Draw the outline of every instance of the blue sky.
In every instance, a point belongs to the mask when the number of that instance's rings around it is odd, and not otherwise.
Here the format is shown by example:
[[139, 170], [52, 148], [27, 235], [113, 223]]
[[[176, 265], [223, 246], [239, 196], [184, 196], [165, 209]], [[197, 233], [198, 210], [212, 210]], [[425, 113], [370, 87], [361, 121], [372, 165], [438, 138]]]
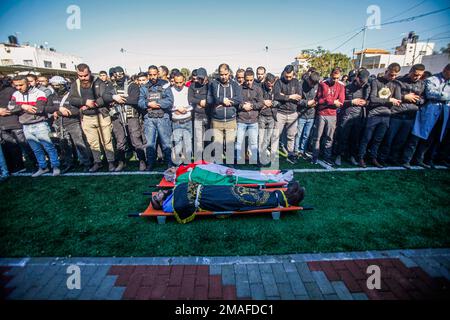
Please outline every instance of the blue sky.
[[[19, 1], [3, 0], [0, 4], [0, 41], [7, 41], [7, 36], [18, 32], [19, 41], [40, 44], [47, 42], [58, 51], [77, 54], [96, 71], [118, 65], [124, 66], [128, 72], [133, 73], [152, 64], [192, 69], [203, 65], [210, 73], [222, 62], [228, 62], [235, 71], [237, 67], [268, 65], [268, 70], [277, 73], [302, 50], [320, 45], [329, 50], [337, 48], [365, 24], [368, 15], [366, 11], [369, 5], [378, 5], [381, 11], [381, 22], [400, 19], [448, 7], [450, 2], [426, 0], [402, 1], [377, 0], [363, 1], [327, 1], [323, 0], [305, 1], [283, 0], [251, 1], [238, 0], [219, 1], [181, 0], [163, 1], [112, 0], [68, 1]], [[392, 50], [409, 31], [416, 31], [421, 40], [435, 42], [438, 49], [450, 42], [450, 10], [409, 22], [385, 26], [378, 30], [367, 30], [365, 47], [377, 47]], [[81, 30], [66, 29], [67, 7], [73, 4], [79, 6], [81, 11]], [[361, 33], [336, 51], [351, 55], [353, 48], [361, 49], [362, 36]], [[120, 52], [121, 47], [125, 49], [125, 53]], [[270, 47], [267, 54], [265, 46]]]

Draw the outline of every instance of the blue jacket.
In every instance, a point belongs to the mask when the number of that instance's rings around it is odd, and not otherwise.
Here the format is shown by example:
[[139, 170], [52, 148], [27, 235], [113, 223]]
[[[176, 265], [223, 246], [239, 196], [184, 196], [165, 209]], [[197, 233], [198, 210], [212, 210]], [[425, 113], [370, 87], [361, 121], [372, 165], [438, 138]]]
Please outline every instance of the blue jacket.
[[417, 111], [416, 117], [412, 133], [418, 137], [424, 139], [428, 139], [429, 135], [442, 113], [444, 118], [440, 137], [440, 141], [442, 141], [445, 131], [445, 130], [449, 124], [450, 92], [450, 80], [445, 80], [442, 73], [440, 73], [425, 80], [425, 94], [427, 101], [425, 105]]
[[140, 87], [140, 93], [138, 103], [138, 107], [143, 111], [147, 111], [148, 107], [147, 105], [149, 101], [149, 95], [154, 94], [159, 95], [159, 98], [155, 100], [160, 104], [160, 109], [156, 109], [151, 111], [156, 113], [160, 112], [166, 113], [170, 115], [172, 106], [173, 106], [174, 99], [169, 83], [163, 80], [159, 79], [157, 81], [154, 85], [149, 81], [147, 85]]

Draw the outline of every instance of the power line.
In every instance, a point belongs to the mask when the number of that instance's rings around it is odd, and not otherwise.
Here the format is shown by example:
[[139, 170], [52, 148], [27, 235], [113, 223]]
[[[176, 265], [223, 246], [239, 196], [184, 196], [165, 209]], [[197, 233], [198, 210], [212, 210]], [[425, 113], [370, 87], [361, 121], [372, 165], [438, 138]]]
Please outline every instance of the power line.
[[[445, 11], [450, 9], [450, 7], [446, 7], [446, 8], [441, 9], [426, 13], [419, 15], [414, 16], [393, 21], [389, 22], [385, 22], [378, 25], [376, 26], [381, 26], [399, 23], [408, 22], [413, 21], [420, 18]], [[360, 31], [345, 41], [335, 49], [332, 52], [341, 47], [347, 43], [357, 35], [368, 28], [365, 25]]]
[[411, 11], [412, 9], [416, 8], [426, 2], [428, 0], [424, 0], [410, 8], [401, 12], [401, 13], [395, 15], [385, 20], [387, 22], [392, 19], [400, 16], [406, 13], [407, 12]]

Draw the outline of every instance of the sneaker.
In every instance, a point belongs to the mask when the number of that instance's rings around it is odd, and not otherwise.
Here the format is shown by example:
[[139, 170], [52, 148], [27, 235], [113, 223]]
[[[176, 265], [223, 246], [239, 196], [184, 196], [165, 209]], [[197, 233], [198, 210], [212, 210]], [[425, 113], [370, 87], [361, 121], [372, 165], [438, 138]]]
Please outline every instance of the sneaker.
[[139, 162], [139, 171], [146, 171], [147, 166], [146, 165], [145, 161], [141, 160]]
[[411, 166], [409, 162], [405, 162], [407, 163], [403, 163], [401, 166], [409, 170], [410, 168], [411, 170]]
[[119, 161], [117, 166], [114, 170], [115, 172], [119, 172], [123, 170], [125, 166], [125, 163], [123, 161]]
[[383, 160], [377, 160], [377, 161], [380, 165], [384, 167], [388, 166], [386, 162]]
[[33, 174], [32, 175], [31, 177], [38, 177], [44, 174], [49, 172], [49, 169], [47, 168], [41, 169], [43, 168], [38, 168], [40, 169]]
[[108, 165], [108, 170], [109, 172], [113, 172], [116, 171], [116, 168], [113, 162], [109, 162]]
[[339, 154], [336, 158], [334, 163], [338, 166], [341, 166], [342, 162], [341, 161], [341, 157]]
[[89, 172], [93, 173], [97, 172], [101, 167], [102, 169], [102, 164], [100, 163], [94, 163], [94, 164], [89, 170]]
[[364, 160], [362, 158], [360, 161], [359, 159], [358, 165], [363, 168], [366, 168], [367, 166]]
[[333, 167], [333, 165], [332, 161], [327, 160], [323, 160], [323, 163], [326, 165], [330, 167]]
[[358, 163], [354, 157], [352, 156], [351, 155], [350, 161], [352, 165], [357, 166], [358, 164]]
[[418, 160], [417, 163], [417, 165], [422, 167], [426, 169], [430, 169], [431, 167], [430, 165], [426, 164], [421, 160]]
[[305, 158], [310, 159], [314, 158], [313, 157], [312, 153], [308, 152], [304, 152], [304, 154]]
[[313, 164], [317, 165], [318, 163], [318, 159], [316, 158], [312, 158], [311, 160], [311, 164]]
[[297, 162], [297, 158], [296, 156], [292, 154], [293, 155], [289, 155], [286, 160], [288, 162], [292, 164], [296, 164]]
[[377, 159], [372, 159], [371, 162], [373, 165], [379, 168], [383, 168], [384, 166], [377, 161]]
[[55, 167], [54, 166], [52, 175], [55, 176], [59, 176], [61, 174], [61, 170], [57, 167]]

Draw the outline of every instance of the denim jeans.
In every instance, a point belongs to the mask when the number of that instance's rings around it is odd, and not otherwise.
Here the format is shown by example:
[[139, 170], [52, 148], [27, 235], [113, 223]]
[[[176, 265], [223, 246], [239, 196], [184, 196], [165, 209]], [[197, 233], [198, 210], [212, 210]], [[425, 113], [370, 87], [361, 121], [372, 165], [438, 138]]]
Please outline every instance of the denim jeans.
[[176, 122], [178, 121], [173, 121], [173, 131], [174, 153], [174, 163], [178, 165], [182, 162], [186, 164], [191, 162], [192, 154], [192, 132], [193, 130], [192, 125], [192, 121], [188, 120], [187, 122], [181, 123]]
[[9, 172], [7, 166], [6, 161], [4, 157], [2, 146], [0, 144], [0, 174], [2, 177], [6, 177], [9, 176]]
[[46, 151], [50, 159], [51, 167], [53, 168], [61, 166], [59, 161], [57, 151], [51, 140], [49, 136], [50, 128], [47, 122], [40, 122], [33, 124], [24, 124], [23, 127], [24, 134], [35, 155], [38, 162], [39, 167], [43, 169], [47, 168], [47, 163], [45, 155]]
[[320, 153], [322, 136], [324, 136], [325, 141], [323, 150], [324, 160], [331, 161], [334, 136], [335, 128], [336, 130], [337, 117], [332, 115], [328, 116], [317, 115], [314, 123], [313, 128], [314, 128], [312, 137], [313, 153], [313, 159], [317, 159]]
[[300, 152], [304, 153], [307, 146], [307, 144], [314, 122], [314, 118], [310, 119], [308, 119], [298, 118], [298, 124], [297, 129], [298, 127], [295, 143], [295, 149], [294, 147], [295, 152]]
[[[242, 161], [242, 156], [245, 154], [245, 136], [247, 132], [248, 138], [249, 146], [251, 153], [250, 163], [255, 164], [257, 163], [258, 143], [258, 123], [250, 123], [252, 124], [240, 123], [238, 121], [237, 128], [237, 139], [236, 146], [237, 158], [237, 162]], [[241, 147], [244, 146], [244, 148]], [[245, 155], [244, 157], [245, 160]]]
[[147, 149], [146, 147], [147, 157], [147, 163], [149, 167], [153, 167], [155, 163], [156, 159], [156, 144], [158, 137], [161, 144], [162, 151], [164, 155], [164, 159], [167, 161], [169, 166], [172, 166], [171, 155], [171, 140], [172, 128], [170, 119], [168, 114], [164, 114], [164, 116], [160, 118], [156, 117], [150, 117], [147, 115], [145, 115], [144, 120], [144, 132], [147, 143]]

